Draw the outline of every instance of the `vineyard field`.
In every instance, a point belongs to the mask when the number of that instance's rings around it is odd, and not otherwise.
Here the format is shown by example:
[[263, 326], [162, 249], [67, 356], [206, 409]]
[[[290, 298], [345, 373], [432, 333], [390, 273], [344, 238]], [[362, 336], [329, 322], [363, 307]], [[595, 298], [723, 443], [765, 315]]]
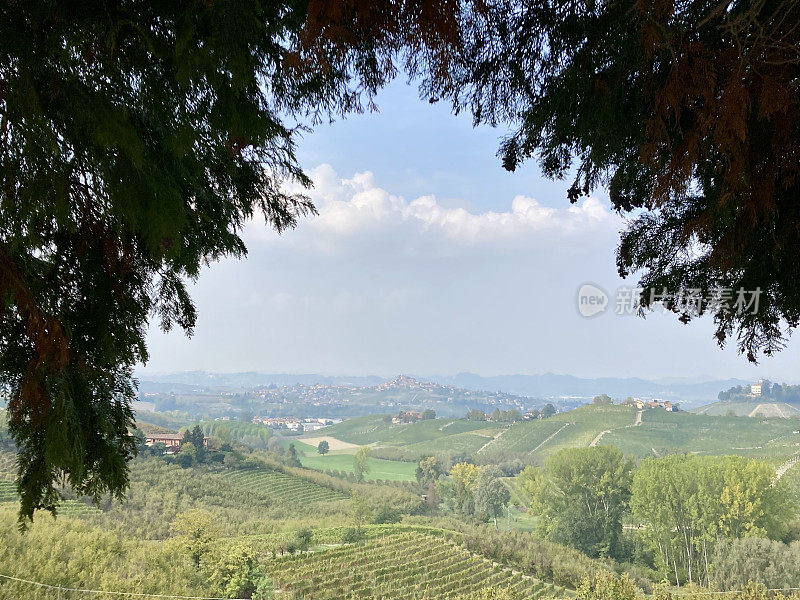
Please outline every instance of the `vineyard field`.
[[14, 479], [17, 469], [17, 463], [16, 456], [10, 452], [0, 451], [0, 480], [7, 479]]
[[547, 419], [515, 424], [505, 432], [496, 440], [484, 449], [483, 453], [490, 454], [494, 452], [529, 452], [535, 448], [560, 429], [565, 423], [551, 419]]
[[[85, 504], [86, 503], [76, 500], [61, 500], [57, 506], [57, 514], [69, 517], [75, 517], [99, 513], [101, 511], [94, 506]], [[0, 480], [0, 504], [9, 503], [17, 504], [18, 498], [15, 486], [13, 482], [8, 480]]]
[[226, 473], [223, 477], [240, 488], [255, 491], [277, 503], [287, 503], [308, 504], [313, 502], [339, 500], [345, 498], [344, 494], [296, 476], [264, 468], [254, 468], [252, 469], [240, 469]]
[[344, 599], [385, 600], [407, 600], [429, 598], [441, 600], [490, 588], [508, 588], [516, 598], [529, 600], [567, 596], [562, 588], [520, 574], [491, 562], [439, 537], [418, 533], [404, 533], [389, 536], [360, 545], [349, 545], [309, 554], [274, 558], [267, 561], [265, 569], [285, 598], [324, 600]]
[[13, 502], [17, 502], [18, 497], [17, 496], [15, 485], [12, 481], [4, 480], [0, 480], [0, 503]]

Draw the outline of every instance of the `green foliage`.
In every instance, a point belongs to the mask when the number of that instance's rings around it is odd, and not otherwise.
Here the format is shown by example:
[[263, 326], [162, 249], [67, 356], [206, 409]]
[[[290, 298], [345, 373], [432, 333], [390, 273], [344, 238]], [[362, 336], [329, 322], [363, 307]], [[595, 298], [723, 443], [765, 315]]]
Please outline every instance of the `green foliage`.
[[501, 480], [502, 474], [496, 467], [485, 467], [480, 470], [474, 489], [474, 500], [475, 514], [484, 519], [493, 519], [497, 529], [497, 518], [501, 516], [510, 499], [510, 492]]
[[742, 589], [750, 582], [763, 584], [770, 588], [786, 588], [797, 587], [800, 582], [800, 542], [795, 542], [790, 545], [777, 541], [762, 538], [751, 537], [731, 540], [722, 540], [716, 544], [712, 557], [712, 567], [711, 580], [720, 590], [733, 590]]
[[296, 533], [294, 537], [295, 544], [298, 550], [305, 552], [309, 550], [311, 544], [313, 539], [313, 531], [309, 528], [300, 528]]
[[631, 579], [626, 575], [618, 577], [612, 573], [600, 571], [592, 578], [588, 578], [584, 580], [578, 589], [576, 595], [576, 600], [643, 600], [644, 596]]
[[187, 468], [201, 461], [198, 460], [199, 453], [197, 448], [194, 443], [186, 441], [182, 444], [180, 449], [176, 456], [176, 460], [183, 468]]
[[420, 459], [415, 474], [417, 482], [424, 487], [428, 487], [428, 484], [435, 483], [444, 472], [442, 465], [436, 457], [431, 456]]
[[[57, 519], [39, 518], [23, 534], [19, 531], [16, 519], [16, 508], [0, 508], [0, 562], [3, 574], [62, 586], [156, 594], [208, 595], [204, 574], [196, 570], [189, 560], [184, 560], [162, 545], [125, 536], [107, 528], [102, 528], [84, 519], [77, 520], [63, 515]], [[5, 581], [0, 587], [0, 599], [50, 600], [55, 597], [53, 591]]]
[[328, 453], [330, 448], [327, 440], [323, 440], [318, 443], [317, 451], [320, 455], [324, 455]]
[[365, 533], [363, 528], [359, 527], [348, 527], [343, 533], [340, 541], [344, 544], [351, 544], [358, 543], [364, 541], [365, 537]]
[[291, 442], [288, 449], [289, 459], [289, 466], [294, 467], [301, 467], [302, 465], [298, 457], [295, 445]]
[[230, 443], [236, 441], [242, 442], [256, 448], [266, 449], [271, 437], [270, 430], [266, 427], [262, 425], [250, 422], [236, 421], [201, 421], [195, 425], [199, 426], [205, 436], [216, 438], [223, 443]]
[[272, 582], [265, 574], [254, 551], [243, 543], [238, 543], [225, 551], [221, 556], [217, 557], [214, 564], [210, 567], [211, 573], [208, 578], [209, 583], [215, 594], [219, 594], [229, 598], [251, 598], [255, 600], [265, 600], [274, 596]]
[[[580, 3], [561, 0], [544, 3], [497, 2], [464, 12], [459, 33], [462, 44], [445, 77], [432, 77], [424, 91], [430, 100], [450, 99], [455, 110], [469, 110], [477, 123], [495, 125], [500, 121], [512, 128], [499, 150], [505, 168], [513, 171], [525, 160], [536, 158], [544, 174], [555, 179], [575, 177], [566, 195], [572, 203], [605, 185], [614, 208], [631, 217], [618, 247], [617, 266], [623, 278], [641, 270], [642, 306], [659, 301], [648, 290], [675, 294], [662, 303], [684, 323], [705, 312], [713, 314], [719, 344], [733, 338], [750, 360], [779, 351], [800, 316], [800, 265], [795, 259], [800, 237], [796, 207], [799, 165], [793, 154], [800, 131], [800, 94], [796, 88], [797, 69], [784, 67], [795, 61], [800, 40], [798, 29], [785, 30], [779, 23], [800, 21], [800, 7], [795, 3], [679, 3], [631, 0]], [[759, 311], [735, 309], [738, 290], [760, 290]], [[706, 299], [699, 312], [687, 305], [687, 293]]]
[[779, 537], [797, 510], [795, 502], [789, 496], [785, 483], [774, 481], [774, 471], [769, 465], [740, 457], [705, 457], [684, 455], [645, 460], [633, 475], [631, 506], [633, 518], [645, 526], [638, 532], [652, 549], [663, 576], [673, 578], [678, 585], [683, 579], [693, 582], [706, 582], [709, 578], [708, 566], [715, 541], [722, 538], [755, 537]]
[[201, 563], [210, 550], [212, 543], [218, 535], [219, 531], [215, 515], [205, 510], [195, 509], [187, 512], [178, 514], [170, 527], [172, 537], [169, 540], [168, 547], [189, 556], [196, 568], [200, 567]]
[[470, 421], [483, 421], [487, 420], [486, 414], [484, 412], [477, 409], [471, 409], [466, 415], [466, 419]]
[[181, 451], [186, 444], [192, 444], [194, 447], [194, 460], [199, 463], [204, 463], [206, 456], [205, 441], [205, 437], [203, 432], [199, 425], [195, 425], [194, 427], [185, 431], [183, 437]]
[[532, 509], [542, 517], [542, 526], [546, 535], [552, 540], [578, 549], [592, 557], [612, 557], [619, 556], [622, 532], [622, 518], [628, 509], [633, 465], [631, 461], [624, 459], [621, 452], [615, 448], [600, 446], [580, 449], [565, 449], [548, 457], [540, 474], [536, 474], [533, 470], [524, 471], [521, 480], [521, 487], [532, 499]]
[[451, 468], [448, 478], [438, 483], [438, 492], [450, 509], [456, 512], [466, 515], [474, 514], [475, 508], [474, 490], [477, 484], [481, 468], [471, 463], [458, 463]]
[[359, 448], [359, 449], [354, 456], [353, 461], [353, 469], [357, 482], [363, 482], [366, 474], [370, 472], [370, 466], [368, 462], [368, 459], [370, 455], [370, 448], [366, 446]]
[[354, 492], [351, 497], [350, 502], [350, 510], [352, 521], [356, 529], [361, 530], [365, 524], [371, 517], [371, 510], [367, 499], [363, 493], [359, 492]]
[[556, 414], [556, 410], [554, 406], [550, 403], [549, 403], [544, 406], [540, 412], [540, 418], [545, 419], [549, 418]]
[[376, 513], [373, 519], [373, 524], [389, 524], [398, 523], [403, 519], [400, 511], [393, 507], [388, 505], [383, 505]]

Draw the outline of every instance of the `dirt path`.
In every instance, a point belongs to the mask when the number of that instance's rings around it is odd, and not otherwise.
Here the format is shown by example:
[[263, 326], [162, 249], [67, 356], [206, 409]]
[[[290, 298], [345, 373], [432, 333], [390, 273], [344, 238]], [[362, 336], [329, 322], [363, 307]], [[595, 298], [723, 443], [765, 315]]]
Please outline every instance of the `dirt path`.
[[562, 431], [567, 427], [573, 423], [565, 423], [563, 426], [544, 440], [532, 450], [528, 454], [533, 454], [537, 451], [543, 446], [555, 437]]
[[642, 422], [643, 414], [643, 410], [638, 410], [634, 423], [626, 426], [610, 430], [605, 430], [599, 433], [589, 445], [589, 447], [595, 447], [601, 440], [605, 435], [617, 429], [627, 428], [632, 427], [641, 426]]
[[[776, 416], [780, 418], [789, 418], [797, 414], [798, 411], [786, 403], [760, 403], [747, 415], [750, 417], [754, 417], [759, 413], [760, 413], [767, 418]], [[789, 415], [785, 412], [784, 408], [789, 409]]]
[[508, 429], [503, 429], [503, 430], [496, 434], [485, 444], [480, 448], [477, 451], [477, 453], [481, 453], [482, 451], [501, 437]]
[[611, 430], [605, 430], [601, 432], [600, 432], [589, 445], [589, 447], [595, 447], [600, 441], [604, 435], [611, 432]]
[[780, 479], [786, 472], [800, 461], [800, 453], [796, 454], [780, 466], [776, 471], [776, 479]]
[[356, 449], [361, 447], [359, 445], [345, 442], [329, 436], [320, 436], [316, 437], [301, 437], [297, 440], [312, 446], [317, 446], [322, 441], [327, 441], [331, 451], [341, 450]]

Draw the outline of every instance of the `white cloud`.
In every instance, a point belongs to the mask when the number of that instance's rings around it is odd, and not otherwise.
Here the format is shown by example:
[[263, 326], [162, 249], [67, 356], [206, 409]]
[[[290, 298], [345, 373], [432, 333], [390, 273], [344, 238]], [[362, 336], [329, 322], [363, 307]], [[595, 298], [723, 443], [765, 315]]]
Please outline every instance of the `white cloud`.
[[[619, 317], [608, 311], [594, 319], [581, 318], [574, 303], [579, 286], [591, 280], [610, 292], [621, 284], [613, 262], [620, 219], [598, 200], [590, 198], [572, 207], [559, 199], [553, 206], [520, 194], [510, 199], [507, 210], [478, 211], [427, 195], [407, 200], [379, 186], [369, 171], [344, 179], [324, 164], [312, 172], [316, 187], [309, 192], [321, 215], [301, 221], [297, 229], [278, 236], [262, 223], [252, 223], [247, 230], [248, 259], [222, 261], [206, 271], [192, 290], [200, 318], [192, 340], [175, 331], [166, 337], [153, 330], [150, 340], [153, 370], [260, 370], [269, 372], [418, 373], [473, 371], [484, 373], [557, 371], [597, 376], [612, 374], [697, 374], [741, 365], [731, 351], [717, 352], [708, 322], [681, 328], [672, 318]], [[788, 361], [797, 354], [782, 353], [778, 360]]]
[[[433, 196], [422, 196], [409, 201], [382, 188], [376, 183], [371, 172], [356, 173], [352, 178], [340, 178], [330, 165], [324, 164], [310, 172], [315, 188], [304, 191], [314, 202], [319, 214], [300, 223], [300, 230], [311, 228], [316, 234], [343, 237], [402, 229], [418, 234], [438, 235], [456, 242], [468, 244], [482, 244], [534, 235], [554, 238], [576, 234], [585, 235], [597, 231], [607, 232], [618, 229], [622, 221], [595, 197], [585, 199], [579, 203], [555, 208], [543, 205], [535, 199], [521, 195], [513, 197], [509, 211], [470, 212], [466, 208], [445, 206]], [[322, 244], [323, 240], [316, 238], [315, 244]]]

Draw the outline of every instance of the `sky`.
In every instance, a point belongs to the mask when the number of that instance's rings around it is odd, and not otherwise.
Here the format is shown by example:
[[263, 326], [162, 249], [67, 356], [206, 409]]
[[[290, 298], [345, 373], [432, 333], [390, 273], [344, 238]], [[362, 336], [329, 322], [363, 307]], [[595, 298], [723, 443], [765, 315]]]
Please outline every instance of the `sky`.
[[[563, 373], [585, 377], [702, 378], [768, 378], [775, 381], [796, 381], [800, 344], [791, 342], [783, 352], [753, 367], [731, 347], [721, 351], [714, 341], [712, 323], [706, 318], [682, 326], [674, 315], [652, 314], [645, 318], [616, 314], [615, 290], [635, 284], [618, 279], [613, 255], [624, 221], [610, 209], [605, 189], [571, 206], [565, 196], [570, 182], [545, 180], [533, 161], [512, 174], [503, 170], [496, 154], [504, 129], [474, 128], [468, 115], [452, 116], [447, 106], [420, 101], [414, 88], [397, 81], [378, 95], [378, 111], [319, 126], [299, 140], [298, 159], [315, 184], [308, 193], [320, 215], [303, 219], [296, 229], [278, 235], [257, 219], [242, 234], [250, 252], [245, 260], [226, 259], [209, 267], [190, 288], [200, 316], [192, 338], [175, 329], [167, 335], [152, 326], [148, 336], [151, 358], [140, 374], [194, 370], [392, 376], [402, 372], [425, 375], [473, 372], [481, 375]], [[580, 314], [576, 295], [583, 284], [592, 284], [610, 294], [606, 310], [588, 319]]]

